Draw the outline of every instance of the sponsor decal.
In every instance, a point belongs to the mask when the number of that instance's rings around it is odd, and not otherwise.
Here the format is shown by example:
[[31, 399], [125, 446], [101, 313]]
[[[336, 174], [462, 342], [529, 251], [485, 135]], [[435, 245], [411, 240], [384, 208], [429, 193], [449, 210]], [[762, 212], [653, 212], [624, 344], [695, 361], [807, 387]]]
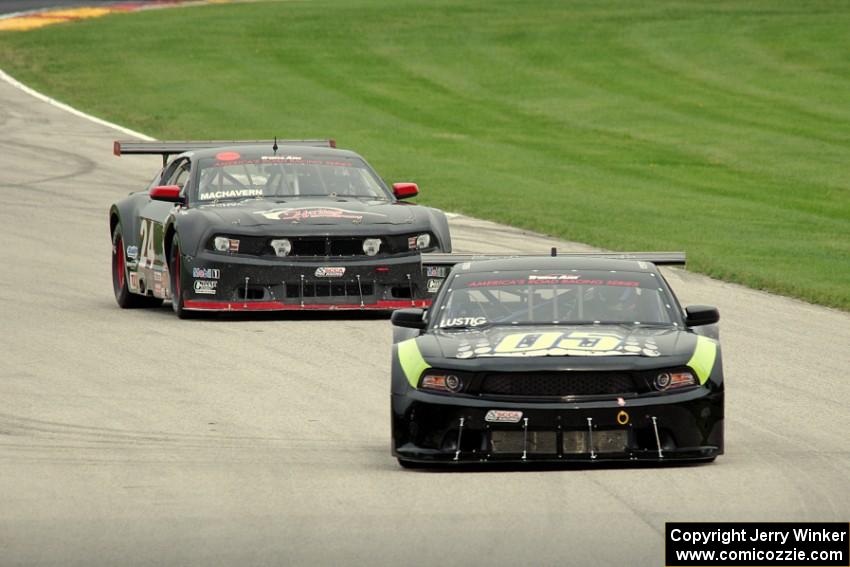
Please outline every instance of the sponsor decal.
[[522, 411], [506, 410], [489, 410], [485, 415], [485, 421], [499, 423], [517, 423], [521, 420], [523, 413]]
[[354, 223], [362, 222], [365, 215], [377, 217], [386, 217], [386, 215], [379, 213], [352, 211], [340, 208], [324, 207], [310, 207], [306, 208], [278, 208], [265, 211], [258, 211], [253, 214], [258, 214], [270, 220], [278, 220], [296, 223], [314, 219], [327, 219], [350, 220]]
[[318, 267], [314, 273], [315, 277], [334, 278], [342, 277], [345, 273], [346, 269], [345, 267]]
[[133, 291], [137, 291], [139, 287], [139, 278], [138, 273], [134, 272], [130, 272], [128, 280], [129, 282], [129, 288]]
[[633, 287], [639, 287], [640, 283], [636, 281], [611, 280], [607, 280], [605, 283], [606, 286]]
[[195, 267], [192, 271], [192, 276], [195, 278], [210, 279], [214, 279], [216, 280], [220, 278], [220, 269], [211, 268]]
[[129, 259], [133, 259], [134, 260], [138, 258], [138, 254], [139, 250], [137, 246], [127, 246], [126, 253], [127, 258]]
[[199, 200], [213, 200], [238, 197], [255, 197], [263, 195], [263, 189], [231, 189], [229, 190], [211, 191], [199, 193]]
[[284, 156], [262, 156], [261, 159], [263, 161], [301, 161], [303, 158], [299, 156], [286, 155]]
[[521, 278], [515, 279], [500, 279], [475, 281], [469, 282], [468, 287], [472, 288], [487, 287], [499, 287], [517, 285], [580, 285], [601, 286], [626, 287], [640, 287], [640, 282], [636, 281], [613, 280], [591, 279], [582, 279], [581, 276], [552, 274], [543, 276], [537, 275], [531, 275], [526, 279]]
[[[279, 156], [262, 156], [258, 159], [249, 159], [221, 160], [214, 164], [214, 167], [227, 167], [243, 165], [268, 164], [271, 163], [286, 163], [302, 165], [322, 165], [338, 167], [351, 167], [356, 165], [352, 162], [348, 162], [336, 160], [313, 159], [290, 155], [283, 155]], [[348, 175], [347, 172], [342, 175]]]
[[484, 325], [488, 322], [485, 317], [459, 317], [457, 318], [452, 318], [442, 321], [440, 327], [474, 327]]
[[427, 283], [427, 291], [430, 293], [437, 293], [442, 285], [443, 279], [429, 279]]
[[444, 278], [446, 275], [446, 268], [438, 266], [427, 266], [426, 269], [426, 277], [435, 277]]
[[161, 280], [159, 281], [155, 281], [154, 284], [154, 295], [160, 297], [158, 296], [162, 296], [163, 289]]
[[575, 279], [539, 279], [533, 280], [529, 279], [528, 284], [531, 285], [538, 285], [545, 284], [549, 285], [553, 284], [564, 285], [589, 285], [594, 286], [605, 285], [604, 280], [598, 279], [581, 279], [577, 278]]
[[496, 287], [518, 285], [523, 285], [527, 282], [523, 279], [500, 279], [496, 280], [474, 281], [470, 282], [468, 287], [474, 288], [481, 287]]
[[162, 272], [158, 271], [155, 271], [153, 275], [154, 277], [154, 281], [157, 282], [162, 282]]
[[[487, 357], [567, 356], [634, 356], [657, 357], [661, 354], [656, 344], [648, 340], [638, 348], [629, 348], [638, 345], [632, 340], [626, 341], [622, 335], [612, 332], [578, 331], [565, 332], [552, 331], [547, 332], [513, 333], [500, 338], [495, 346], [486, 341], [476, 344], [474, 350], [468, 345], [460, 345], [456, 354], [456, 358]], [[454, 320], [449, 320], [441, 324], [441, 327], [447, 326]]]
[[[240, 202], [213, 202], [211, 203], [205, 203], [200, 205], [201, 208], [218, 208], [237, 207], [241, 207], [244, 205]], [[180, 209], [177, 213], [184, 214], [188, 214], [186, 210]]]
[[200, 294], [208, 294], [212, 295], [216, 294], [216, 290], [218, 281], [213, 280], [194, 280], [194, 289], [195, 293]]
[[580, 276], [576, 275], [559, 274], [541, 275], [537, 275], [533, 274], [528, 276], [529, 282], [537, 280], [546, 280], [567, 281], [576, 280], [580, 279]]

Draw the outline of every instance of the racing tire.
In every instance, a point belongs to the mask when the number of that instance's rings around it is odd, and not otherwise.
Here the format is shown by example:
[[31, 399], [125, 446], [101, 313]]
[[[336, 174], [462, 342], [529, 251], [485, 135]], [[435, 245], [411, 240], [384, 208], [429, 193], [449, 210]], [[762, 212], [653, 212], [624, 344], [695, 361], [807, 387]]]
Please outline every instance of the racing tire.
[[112, 275], [113, 289], [116, 301], [120, 307], [126, 309], [130, 308], [157, 307], [162, 304], [162, 299], [133, 293], [129, 289], [125, 253], [125, 248], [121, 226], [118, 224], [113, 232], [112, 261]]
[[182, 257], [178, 238], [175, 234], [171, 246], [171, 252], [169, 258], [169, 273], [172, 297], [171, 302], [173, 310], [179, 319], [190, 319], [193, 313], [184, 308], [184, 290], [181, 283], [182, 279]]

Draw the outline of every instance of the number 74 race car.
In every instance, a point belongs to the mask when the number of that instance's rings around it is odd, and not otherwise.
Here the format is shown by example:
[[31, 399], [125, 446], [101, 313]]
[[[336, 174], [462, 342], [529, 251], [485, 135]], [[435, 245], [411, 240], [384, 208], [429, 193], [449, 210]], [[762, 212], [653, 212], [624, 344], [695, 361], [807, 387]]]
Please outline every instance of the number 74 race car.
[[446, 216], [439, 210], [404, 202], [419, 193], [415, 183], [395, 183], [391, 190], [359, 154], [336, 148], [333, 141], [274, 141], [262, 142], [115, 142], [115, 154], [154, 154], [163, 156], [164, 165], [144, 191], [134, 193], [110, 206], [109, 227], [113, 245], [112, 266], [114, 296], [121, 307], [154, 306], [169, 298], [176, 314], [182, 318], [192, 311], [221, 311], [317, 309], [386, 309], [429, 305], [448, 268], [422, 266], [422, 252], [451, 252], [451, 240]]
[[479, 259], [435, 253], [429, 262], [455, 264], [429, 310], [405, 308], [392, 313], [395, 343], [392, 350], [392, 452], [404, 467], [428, 463], [657, 461], [680, 460], [709, 461], [723, 453], [724, 391], [720, 345], [717, 339], [718, 310], [696, 305], [682, 309], [656, 264], [684, 264], [684, 253], [633, 253]]

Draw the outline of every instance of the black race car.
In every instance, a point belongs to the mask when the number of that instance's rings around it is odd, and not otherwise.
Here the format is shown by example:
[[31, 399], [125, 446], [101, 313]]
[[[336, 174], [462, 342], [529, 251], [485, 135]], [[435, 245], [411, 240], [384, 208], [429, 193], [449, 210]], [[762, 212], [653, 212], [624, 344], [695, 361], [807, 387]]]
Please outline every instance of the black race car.
[[655, 264], [684, 264], [684, 253], [638, 253], [624, 255], [567, 255], [552, 257], [520, 257], [484, 260], [436, 255], [432, 262], [456, 263], [430, 309], [401, 309], [392, 314], [395, 338], [392, 353], [392, 452], [403, 466], [433, 463], [612, 461], [709, 461], [723, 453], [724, 391], [721, 355], [717, 334], [718, 310], [698, 305], [683, 309]]
[[314, 309], [391, 309], [429, 305], [445, 274], [446, 268], [422, 266], [422, 252], [452, 250], [446, 215], [442, 211], [402, 201], [418, 194], [416, 183], [396, 183], [391, 189], [357, 153], [336, 148], [333, 141], [274, 141], [262, 142], [115, 142], [115, 154], [162, 154], [163, 166], [147, 188], [111, 205], [108, 223], [113, 244], [112, 269], [115, 298], [121, 307], [152, 306], [170, 298], [175, 312], [182, 318], [190, 311], [224, 311]]

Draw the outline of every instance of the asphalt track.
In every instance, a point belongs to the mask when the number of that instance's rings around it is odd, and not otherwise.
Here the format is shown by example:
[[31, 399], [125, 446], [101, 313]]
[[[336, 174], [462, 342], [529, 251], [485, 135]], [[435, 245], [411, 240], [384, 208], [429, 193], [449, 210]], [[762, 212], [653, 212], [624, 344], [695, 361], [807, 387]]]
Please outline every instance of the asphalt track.
[[[158, 160], [110, 155], [114, 131], [69, 114], [0, 82], [0, 531], [0, 565], [182, 565], [313, 564], [662, 565], [664, 521], [850, 520], [850, 411], [850, 315], [673, 270], [669, 278], [684, 302], [719, 305], [727, 375], [727, 454], [706, 466], [544, 469], [415, 473], [399, 468], [389, 453], [389, 354], [392, 333], [387, 319], [359, 316], [302, 316], [177, 320], [169, 308], [122, 311], [112, 299], [107, 209], [111, 201], [149, 182]], [[578, 247], [459, 216], [452, 221], [457, 251], [544, 252], [553, 244], [564, 250]]]

